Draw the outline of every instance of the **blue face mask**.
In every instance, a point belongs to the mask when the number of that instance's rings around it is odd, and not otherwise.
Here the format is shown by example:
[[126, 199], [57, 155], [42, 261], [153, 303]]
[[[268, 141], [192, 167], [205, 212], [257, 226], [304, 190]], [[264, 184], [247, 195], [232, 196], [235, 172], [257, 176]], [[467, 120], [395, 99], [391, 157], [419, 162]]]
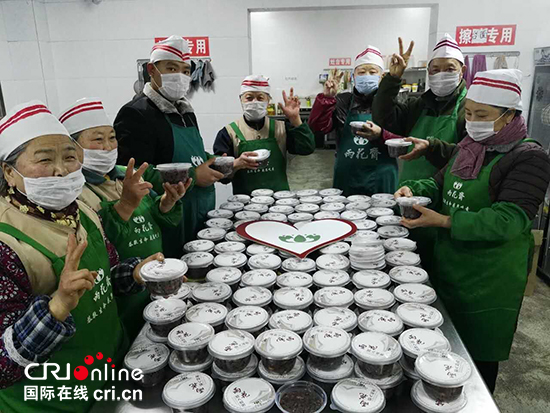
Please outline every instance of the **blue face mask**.
[[380, 75], [361, 75], [354, 77], [354, 85], [358, 92], [364, 95], [367, 95], [378, 89], [378, 85], [380, 80]]

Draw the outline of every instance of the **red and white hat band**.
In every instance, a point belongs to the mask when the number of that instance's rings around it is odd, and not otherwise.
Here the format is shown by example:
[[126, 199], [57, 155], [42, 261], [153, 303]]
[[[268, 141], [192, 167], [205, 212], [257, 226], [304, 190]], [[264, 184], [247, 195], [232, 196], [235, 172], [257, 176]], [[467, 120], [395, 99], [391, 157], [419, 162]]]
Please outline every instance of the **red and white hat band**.
[[468, 91], [467, 98], [476, 102], [506, 108], [513, 108], [519, 110], [523, 110], [521, 98], [521, 92], [522, 72], [516, 69], [500, 69], [477, 73]]
[[448, 33], [445, 33], [443, 37], [439, 41], [434, 48], [432, 54], [430, 61], [436, 58], [452, 58], [457, 60], [462, 63], [464, 63], [464, 58], [462, 52], [455, 39], [451, 37]]
[[261, 75], [251, 75], [246, 77], [243, 81], [241, 85], [240, 94], [241, 95], [247, 92], [263, 92], [270, 95], [270, 90], [269, 79]]
[[[174, 48], [170, 46], [166, 45], [156, 44], [158, 45], [153, 46], [152, 51], [153, 53], [155, 50], [159, 51], [163, 51], [169, 54], [172, 54], [179, 58], [180, 60], [185, 62], [190, 60], [190, 53], [183, 53], [177, 49]], [[155, 61], [162, 60], [177, 60], [172, 58], [173, 59], [164, 59], [160, 58]], [[161, 55], [160, 53], [157, 55]]]
[[83, 98], [76, 102], [59, 116], [59, 119], [67, 129], [71, 135], [78, 132], [88, 129], [101, 126], [111, 126], [111, 123], [108, 118], [104, 108], [103, 104], [99, 98]]
[[167, 60], [185, 62], [189, 62], [191, 57], [188, 42], [181, 36], [172, 35], [166, 39], [154, 45], [151, 52], [150, 59], [151, 64], [163, 60]]
[[384, 64], [383, 57], [379, 49], [373, 46], [368, 45], [365, 50], [357, 55], [355, 59], [354, 68], [366, 64], [372, 64], [378, 66], [384, 71]]

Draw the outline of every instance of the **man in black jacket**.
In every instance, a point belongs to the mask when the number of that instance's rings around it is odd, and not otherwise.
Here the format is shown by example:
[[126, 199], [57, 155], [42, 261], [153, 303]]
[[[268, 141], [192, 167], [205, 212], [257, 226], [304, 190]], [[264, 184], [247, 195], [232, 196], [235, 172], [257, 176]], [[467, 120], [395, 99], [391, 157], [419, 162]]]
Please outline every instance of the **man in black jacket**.
[[[186, 40], [177, 36], [173, 36], [156, 44], [153, 48], [147, 69], [152, 81], [146, 84], [143, 92], [121, 108], [115, 120], [114, 126], [119, 144], [118, 164], [125, 164], [133, 157], [138, 165], [144, 162], [154, 165], [166, 163], [192, 163], [190, 174], [193, 181], [193, 188], [183, 200], [184, 214], [182, 223], [174, 233], [163, 233], [164, 254], [170, 257], [180, 257], [184, 243], [195, 238], [198, 231], [203, 225], [207, 212], [215, 207], [215, 193], [214, 184], [224, 176], [209, 167], [215, 159], [205, 151], [203, 141], [198, 128], [197, 120], [190, 103], [185, 97], [190, 85], [191, 64], [189, 50]], [[143, 178], [153, 183], [155, 191], [162, 193], [162, 182], [159, 175], [152, 167]]]

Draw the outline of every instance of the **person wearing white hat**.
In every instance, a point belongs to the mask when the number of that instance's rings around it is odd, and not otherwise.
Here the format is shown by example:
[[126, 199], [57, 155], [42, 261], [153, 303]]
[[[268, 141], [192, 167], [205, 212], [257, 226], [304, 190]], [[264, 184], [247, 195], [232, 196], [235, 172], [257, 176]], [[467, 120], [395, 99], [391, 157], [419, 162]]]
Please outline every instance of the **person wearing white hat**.
[[[115, 245], [119, 256], [122, 260], [132, 257], [144, 258], [163, 251], [162, 228], [176, 228], [182, 218], [183, 212], [181, 201], [190, 182], [181, 182], [177, 185], [163, 184], [164, 194], [159, 196], [151, 189], [152, 185], [141, 178], [147, 169], [147, 163], [142, 164], [138, 170], [134, 170], [135, 161], [131, 158], [126, 167], [116, 165], [118, 150], [118, 144], [113, 127], [107, 116], [102, 101], [98, 98], [85, 98], [78, 100], [60, 114], [59, 119], [73, 138], [84, 150], [83, 173], [87, 181], [79, 198], [100, 215], [107, 238]], [[124, 297], [117, 297], [117, 302], [122, 321], [129, 338], [133, 341], [143, 325], [142, 319], [136, 316], [150, 302], [148, 293], [144, 289], [142, 293]]]
[[[325, 83], [323, 92], [317, 95], [309, 119], [309, 125], [314, 131], [327, 134], [336, 129], [336, 156], [333, 186], [343, 190], [343, 195], [361, 194], [370, 195], [377, 193], [391, 193], [395, 190], [397, 182], [397, 162], [389, 156], [387, 148], [381, 141], [369, 140], [372, 116], [372, 106], [384, 68], [384, 62], [380, 49], [369, 45], [365, 50], [358, 54], [355, 60], [352, 79], [354, 88], [352, 92], [338, 93], [338, 87], [344, 73], [337, 74], [333, 73]], [[363, 130], [351, 127], [351, 122], [364, 122]]]
[[[65, 401], [54, 399], [48, 401], [24, 398], [26, 388], [41, 377], [40, 385], [56, 387], [59, 383], [49, 370], [38, 368], [29, 373], [27, 368], [46, 362], [64, 366], [68, 363], [76, 367], [75, 372], [84, 373], [76, 366], [81, 366], [85, 356], [102, 354], [119, 364], [129, 343], [120, 322], [114, 296], [121, 293], [131, 293], [144, 289], [138, 272], [143, 264], [154, 259], [164, 259], [160, 253], [141, 261], [135, 257], [120, 263], [114, 247], [106, 238], [99, 218], [93, 210], [78, 200], [85, 182], [81, 166], [82, 152], [70, 137], [67, 130], [42, 102], [33, 101], [13, 107], [0, 122], [0, 159], [2, 166], [0, 185], [0, 309], [1, 338], [0, 343], [0, 412], [88, 411], [94, 403], [93, 398], [71, 400], [69, 409]], [[104, 388], [108, 377], [86, 382], [88, 392]], [[72, 388], [82, 383], [75, 373], [62, 383]], [[37, 377], [28, 379], [27, 373]]]
[[413, 138], [416, 145], [412, 157], [424, 156], [434, 163], [449, 162], [431, 179], [405, 181], [395, 196], [429, 196], [439, 207], [437, 211], [415, 206], [422, 215], [416, 220], [403, 219], [402, 223], [409, 228], [430, 227], [437, 229], [433, 267], [430, 280], [448, 310], [459, 333], [476, 363], [490, 390], [494, 391], [499, 362], [508, 359], [530, 266], [531, 230], [533, 221], [544, 198], [550, 179], [550, 159], [540, 144], [527, 138], [527, 128], [523, 117], [521, 99], [522, 73], [514, 69], [501, 69], [477, 73], [467, 95], [465, 105], [467, 137], [457, 145], [435, 139], [428, 142]]
[[[240, 99], [243, 112], [243, 116], [221, 129], [218, 133], [214, 143], [213, 150], [216, 155], [221, 155], [225, 154], [236, 158], [234, 162], [234, 174], [222, 182], [227, 183], [232, 182], [234, 194], [250, 194], [254, 189], [267, 188], [277, 191], [290, 189], [286, 171], [287, 162], [286, 157], [287, 153], [299, 155], [308, 155], [314, 152], [315, 147], [314, 136], [307, 123], [303, 123], [300, 117], [300, 104], [291, 87], [288, 98], [284, 90], [282, 94], [284, 104], [278, 104], [289, 122], [272, 119], [267, 116], [267, 107], [271, 100], [271, 95], [269, 79], [261, 75], [248, 75], [242, 82], [240, 92]], [[254, 157], [259, 155], [253, 151], [262, 149], [270, 152], [266, 167], [259, 168]]]
[[[114, 126], [119, 144], [118, 164], [126, 165], [132, 157], [139, 166], [144, 162], [155, 166], [168, 163], [192, 163], [192, 168], [190, 172], [193, 182], [183, 202], [184, 216], [180, 226], [174, 231], [165, 230], [165, 235], [171, 238], [173, 242], [165, 244], [165, 254], [170, 257], [180, 257], [184, 243], [194, 239], [204, 224], [207, 212], [215, 208], [215, 189], [213, 184], [222, 178], [223, 174], [209, 167], [216, 159], [205, 151], [204, 143], [198, 128], [198, 123], [192, 107], [186, 96], [190, 86], [191, 62], [187, 41], [180, 36], [173, 35], [153, 46], [147, 68], [151, 81], [145, 85], [143, 92], [121, 108], [114, 122]], [[145, 180], [151, 182], [155, 191], [161, 195], [164, 191], [159, 174], [150, 174], [151, 168], [144, 176]]]

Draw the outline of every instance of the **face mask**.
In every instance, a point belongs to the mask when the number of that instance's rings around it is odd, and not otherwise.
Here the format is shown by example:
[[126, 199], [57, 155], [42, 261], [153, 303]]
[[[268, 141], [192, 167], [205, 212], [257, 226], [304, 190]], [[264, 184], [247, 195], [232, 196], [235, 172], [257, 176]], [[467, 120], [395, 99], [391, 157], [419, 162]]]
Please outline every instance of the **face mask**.
[[86, 169], [101, 175], [105, 175], [114, 169], [117, 160], [118, 152], [116, 148], [110, 151], [102, 150], [83, 149], [84, 154], [84, 158], [83, 167]]
[[494, 129], [495, 123], [506, 114], [506, 110], [500, 117], [493, 121], [470, 121], [466, 120], [466, 129], [468, 134], [473, 140], [477, 142], [482, 141], [497, 134]]
[[[174, 102], [184, 97], [188, 93], [190, 86], [191, 81], [191, 77], [180, 73], [161, 74], [162, 86], [158, 87], [161, 94], [169, 101]], [[154, 79], [152, 78], [152, 79], [154, 83]]]
[[458, 86], [460, 82], [460, 76], [459, 72], [441, 72], [433, 75], [429, 75], [429, 86], [432, 91], [436, 96], [440, 97], [444, 97], [450, 95]]
[[354, 79], [355, 88], [356, 88], [358, 92], [364, 95], [367, 95], [378, 89], [380, 79], [380, 75], [362, 75], [360, 76], [355, 76]]
[[242, 104], [244, 116], [246, 120], [252, 121], [256, 121], [264, 118], [267, 114], [267, 110], [268, 102], [251, 101], [253, 102], [246, 102]]
[[85, 179], [82, 173], [82, 169], [78, 169], [77, 171], [70, 173], [63, 177], [49, 177], [33, 178], [25, 177], [16, 171], [23, 179], [26, 195], [29, 200], [38, 205], [49, 210], [59, 211], [65, 208], [75, 201], [82, 192], [83, 187], [85, 183]]

